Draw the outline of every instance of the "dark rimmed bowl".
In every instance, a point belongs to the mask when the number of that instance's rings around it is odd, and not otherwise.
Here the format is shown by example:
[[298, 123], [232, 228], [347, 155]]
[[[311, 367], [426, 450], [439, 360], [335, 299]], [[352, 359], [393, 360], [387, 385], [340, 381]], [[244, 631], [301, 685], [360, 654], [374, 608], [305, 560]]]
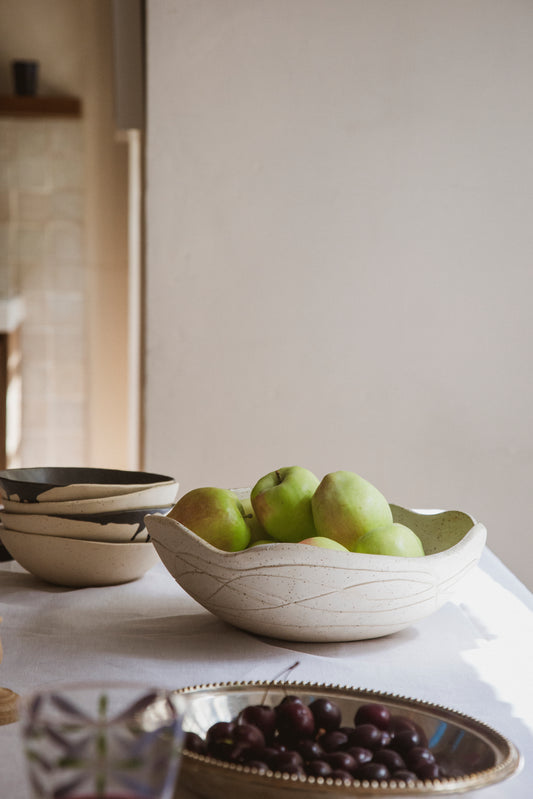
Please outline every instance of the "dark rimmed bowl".
[[11, 469], [0, 471], [0, 496], [8, 501], [25, 503], [54, 502], [105, 497], [137, 492], [157, 486], [174, 485], [176, 481], [172, 477], [151, 472], [83, 467], [38, 467], [30, 468]]
[[153, 513], [166, 514], [171, 509], [171, 505], [164, 507], [135, 509], [113, 512], [84, 515], [72, 515], [58, 516], [46, 514], [34, 514], [12, 513], [0, 510], [0, 521], [5, 529], [12, 530], [25, 533], [108, 542], [143, 542], [149, 540], [149, 535], [146, 528], [145, 517]]

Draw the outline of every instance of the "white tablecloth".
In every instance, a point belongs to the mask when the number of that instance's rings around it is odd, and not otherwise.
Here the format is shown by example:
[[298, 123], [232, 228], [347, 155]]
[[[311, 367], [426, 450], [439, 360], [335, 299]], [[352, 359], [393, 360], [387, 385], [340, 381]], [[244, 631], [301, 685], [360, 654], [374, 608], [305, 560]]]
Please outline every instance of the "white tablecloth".
[[[503, 783], [468, 794], [483, 799], [531, 799], [533, 792], [533, 595], [486, 549], [479, 566], [458, 589], [453, 601], [419, 624], [387, 638], [340, 644], [295, 644], [256, 637], [222, 623], [184, 593], [159, 563], [140, 580], [120, 586], [71, 590], [40, 583], [14, 562], [0, 564], [0, 633], [5, 655], [0, 667], [0, 685], [21, 693], [40, 684], [69, 680], [134, 678], [172, 688], [213, 682], [269, 680], [298, 659], [299, 665], [291, 674], [291, 679], [375, 689], [445, 705], [480, 719], [510, 739], [523, 754], [525, 762], [521, 772]], [[25, 778], [17, 723], [0, 727], [0, 799], [29, 799]]]

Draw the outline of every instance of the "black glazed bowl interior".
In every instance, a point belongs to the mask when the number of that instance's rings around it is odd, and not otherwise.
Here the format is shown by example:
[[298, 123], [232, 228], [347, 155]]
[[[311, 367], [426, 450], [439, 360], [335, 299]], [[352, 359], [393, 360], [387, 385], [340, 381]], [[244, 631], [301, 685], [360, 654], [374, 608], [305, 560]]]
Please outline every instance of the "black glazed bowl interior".
[[32, 503], [45, 501], [49, 502], [77, 499], [96, 498], [140, 491], [156, 485], [173, 484], [175, 478], [165, 475], [141, 471], [83, 467], [39, 467], [29, 468], [11, 469], [0, 471], [0, 497], [8, 500]]

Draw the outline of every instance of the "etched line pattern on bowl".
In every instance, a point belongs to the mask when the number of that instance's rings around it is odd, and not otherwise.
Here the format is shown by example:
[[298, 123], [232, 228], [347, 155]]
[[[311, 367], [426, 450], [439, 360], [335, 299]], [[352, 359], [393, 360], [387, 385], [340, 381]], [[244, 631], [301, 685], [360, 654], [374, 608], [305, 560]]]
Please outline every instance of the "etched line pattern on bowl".
[[438, 531], [439, 546], [452, 545], [422, 558], [405, 558], [349, 553], [282, 543], [231, 553], [216, 549], [175, 520], [155, 514], [145, 521], [153, 543], [164, 565], [183, 589], [204, 607], [228, 623], [257, 634], [297, 641], [345, 641], [384, 636], [415, 623], [432, 613], [448, 600], [455, 587], [477, 563], [486, 540], [486, 529], [466, 514], [454, 511], [429, 514], [401, 509], [403, 519], [419, 529]]

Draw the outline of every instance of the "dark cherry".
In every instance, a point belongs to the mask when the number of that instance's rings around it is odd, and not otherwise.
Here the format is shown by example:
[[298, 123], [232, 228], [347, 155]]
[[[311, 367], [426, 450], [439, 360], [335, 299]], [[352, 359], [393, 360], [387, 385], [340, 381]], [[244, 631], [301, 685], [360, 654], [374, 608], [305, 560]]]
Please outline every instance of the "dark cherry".
[[381, 748], [381, 730], [373, 724], [366, 723], [356, 726], [350, 735], [348, 741], [349, 746], [361, 746], [365, 748], [375, 750], [373, 749]]
[[304, 704], [302, 699], [296, 695], [286, 695], [275, 708], [276, 712], [277, 712], [279, 708], [286, 704], [292, 704], [296, 703], [300, 704]]
[[322, 729], [326, 731], [335, 730], [339, 728], [342, 718], [341, 710], [337, 704], [326, 698], [317, 698], [309, 705], [314, 717], [317, 729]]
[[382, 704], [374, 703], [368, 703], [360, 706], [357, 710], [354, 717], [354, 722], [355, 726], [362, 724], [371, 724], [383, 730], [387, 730], [389, 726], [391, 714], [388, 708]]
[[309, 738], [310, 739], [304, 739], [298, 742], [296, 749], [301, 755], [304, 761], [308, 762], [314, 760], [320, 760], [324, 755], [324, 751], [319, 742]]
[[428, 745], [428, 739], [422, 727], [413, 720], [404, 716], [391, 716], [391, 721], [389, 727], [389, 731], [392, 736], [393, 737], [400, 732], [409, 730], [418, 732], [419, 737], [419, 745], [427, 747]]
[[206, 746], [208, 755], [214, 758], [229, 761], [233, 759], [234, 740], [233, 735], [236, 724], [233, 722], [226, 722], [222, 721], [214, 723], [208, 730], [206, 736]]
[[318, 742], [325, 752], [332, 752], [345, 747], [348, 743], [348, 736], [343, 732], [339, 730], [333, 730], [329, 732], [326, 732], [319, 736]]
[[398, 781], [403, 781], [407, 783], [410, 782], [417, 781], [418, 778], [416, 774], [406, 769], [400, 769], [392, 773], [393, 778]]
[[398, 715], [391, 715], [389, 726], [388, 728], [392, 735], [405, 730], [416, 730], [416, 726], [414, 722], [410, 719], [404, 716]]
[[366, 780], [370, 781], [375, 780], [381, 781], [390, 779], [390, 773], [385, 764], [373, 762], [365, 763], [358, 766], [354, 773], [355, 777], [360, 780]]
[[267, 763], [270, 768], [273, 760], [281, 751], [285, 751], [285, 747], [281, 748], [276, 747], [275, 745], [267, 746], [260, 753], [256, 751], [255, 756]]
[[256, 751], [265, 747], [265, 741], [262, 732], [255, 726], [248, 724], [237, 724], [220, 722], [214, 725], [208, 730], [207, 739], [207, 751], [212, 757], [237, 762], [241, 759], [246, 751], [251, 749]]
[[287, 750], [289, 751], [278, 752], [277, 755], [272, 758], [269, 765], [272, 770], [289, 773], [298, 773], [303, 770], [303, 760], [300, 754], [295, 751]]
[[313, 760], [308, 763], [305, 767], [306, 774], [309, 776], [322, 777], [327, 777], [331, 775], [332, 769], [330, 765], [323, 760]]
[[403, 754], [408, 752], [412, 748], [420, 746], [420, 734], [415, 730], [411, 730], [405, 729], [395, 734], [391, 743], [391, 747]]
[[184, 744], [184, 748], [189, 751], [198, 754], [206, 755], [207, 751], [207, 746], [205, 740], [195, 733], [191, 732], [187, 732], [185, 735]]
[[297, 741], [303, 738], [312, 736], [315, 730], [315, 723], [313, 715], [310, 709], [300, 701], [289, 701], [288, 698], [276, 708], [276, 727], [282, 741]]
[[375, 752], [373, 756], [374, 763], [375, 762], [381, 763], [387, 767], [391, 773], [398, 770], [406, 768], [406, 765], [401, 755], [397, 752], [391, 749], [382, 749]]
[[247, 747], [245, 746], [240, 752], [238, 759], [240, 763], [247, 763], [254, 760], [265, 760], [265, 747], [257, 746], [251, 746]]
[[271, 739], [274, 734], [276, 726], [276, 713], [274, 708], [266, 705], [251, 705], [243, 709], [237, 718], [238, 723], [245, 723], [254, 725], [260, 729], [267, 740]]
[[435, 763], [429, 763], [427, 762], [422, 765], [416, 768], [416, 773], [420, 780], [431, 780], [438, 779], [440, 775], [440, 771], [438, 765]]
[[388, 731], [384, 730], [381, 731], [380, 748], [385, 749], [389, 748], [391, 744], [392, 740], [392, 736], [391, 735]]
[[435, 756], [428, 748], [417, 746], [409, 750], [406, 755], [406, 763], [409, 768], [417, 773], [419, 767], [427, 763], [432, 764], [436, 762]]
[[369, 762], [373, 759], [373, 752], [370, 750], [363, 747], [355, 746], [349, 748], [345, 751], [353, 757], [357, 764], [361, 764]]
[[355, 728], [352, 726], [341, 726], [340, 725], [339, 730], [344, 733], [349, 737], [353, 732]]
[[350, 783], [353, 779], [353, 775], [350, 773], [341, 769], [335, 769], [330, 773], [329, 777], [335, 780], [350, 781]]
[[422, 746], [428, 748], [429, 744], [428, 738], [425, 732], [421, 726], [415, 723], [415, 728], [418, 733], [420, 742], [420, 746]]
[[251, 724], [241, 723], [237, 723], [234, 728], [233, 735], [234, 740], [245, 744], [250, 747], [265, 747], [265, 739], [261, 730], [257, 727]]
[[326, 762], [330, 765], [333, 770], [343, 770], [352, 774], [358, 765], [359, 765], [353, 756], [346, 752], [337, 751], [327, 754], [325, 757]]
[[208, 730], [206, 736], [206, 742], [208, 749], [212, 742], [223, 740], [231, 741], [232, 739], [235, 722], [231, 721], [231, 722], [220, 721], [213, 724]]
[[232, 753], [232, 760], [237, 761], [246, 756], [247, 752], [263, 752], [265, 745], [265, 740], [262, 732], [252, 724], [242, 724], [236, 724], [233, 732], [234, 746]]
[[208, 745], [207, 754], [212, 758], [229, 762], [233, 762], [235, 758], [234, 744], [232, 740], [221, 739], [219, 740], [213, 741]]

